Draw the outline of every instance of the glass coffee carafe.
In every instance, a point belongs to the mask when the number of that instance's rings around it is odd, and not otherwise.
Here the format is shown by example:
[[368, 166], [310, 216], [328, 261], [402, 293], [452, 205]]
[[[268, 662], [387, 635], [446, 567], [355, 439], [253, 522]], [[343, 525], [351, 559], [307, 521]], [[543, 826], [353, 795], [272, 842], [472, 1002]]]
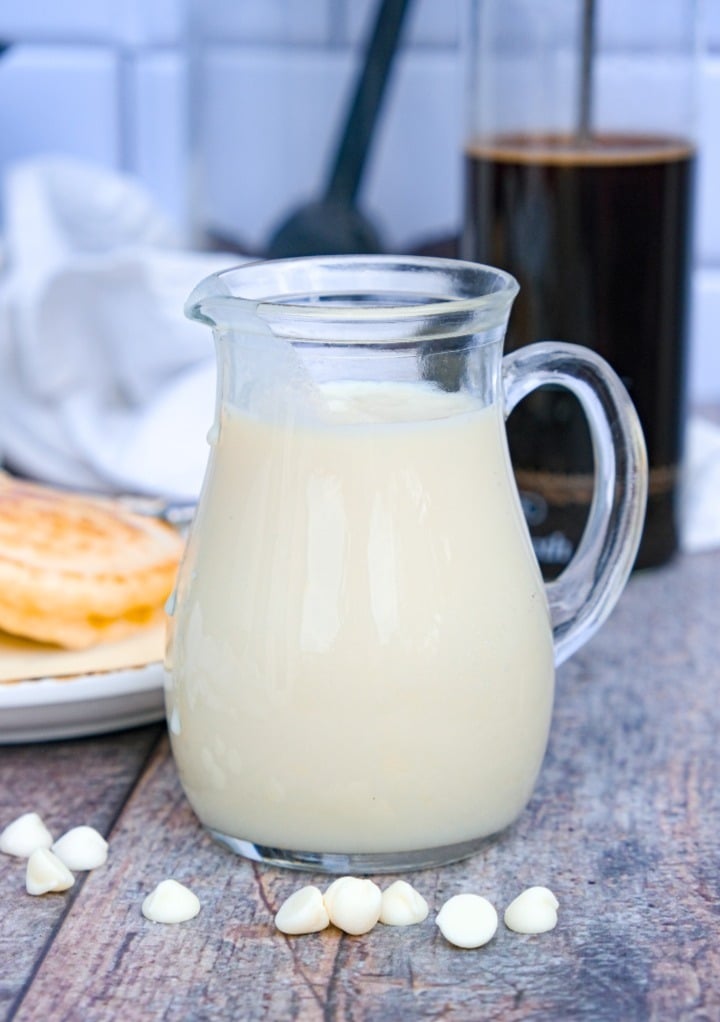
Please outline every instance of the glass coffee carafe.
[[[646, 435], [650, 468], [647, 516], [637, 566], [662, 565], [677, 549], [679, 528], [679, 481], [683, 452], [695, 149], [693, 130], [697, 60], [696, 3], [686, 0], [473, 0], [468, 121], [466, 128], [463, 257], [502, 266], [517, 278], [521, 289], [507, 336], [508, 351], [543, 338], [578, 342], [602, 354], [626, 384]], [[522, 404], [508, 422], [511, 455], [536, 553], [547, 578], [559, 573], [578, 547], [593, 496], [592, 445], [579, 403], [571, 394], [544, 387]]]

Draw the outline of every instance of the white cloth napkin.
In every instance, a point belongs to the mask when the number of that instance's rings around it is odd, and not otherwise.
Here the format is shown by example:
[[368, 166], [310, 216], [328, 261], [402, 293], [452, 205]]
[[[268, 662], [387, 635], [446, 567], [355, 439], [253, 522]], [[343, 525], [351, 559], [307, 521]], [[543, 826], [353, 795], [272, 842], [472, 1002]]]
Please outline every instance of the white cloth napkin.
[[3, 245], [5, 266], [0, 286], [0, 457], [20, 471], [49, 482], [106, 491], [126, 491], [186, 500], [197, 495], [207, 455], [206, 433], [212, 422], [215, 393], [215, 361], [210, 330], [185, 319], [182, 305], [195, 284], [206, 275], [238, 261], [238, 257], [181, 250], [176, 233], [138, 184], [129, 178], [66, 158], [46, 158], [13, 165], [4, 182], [5, 237]]
[[684, 469], [681, 535], [681, 545], [684, 552], [692, 553], [704, 551], [720, 547], [720, 426], [700, 417], [692, 417], [688, 425], [686, 446], [687, 450]]

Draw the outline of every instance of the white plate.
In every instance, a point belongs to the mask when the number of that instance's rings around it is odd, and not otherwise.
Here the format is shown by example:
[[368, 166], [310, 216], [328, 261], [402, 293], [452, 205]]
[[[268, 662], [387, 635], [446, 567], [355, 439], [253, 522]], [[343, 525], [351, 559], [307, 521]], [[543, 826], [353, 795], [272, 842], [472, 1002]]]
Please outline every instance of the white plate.
[[161, 663], [153, 663], [144, 667], [77, 676], [60, 680], [48, 679], [0, 684], [0, 743], [18, 743], [42, 741], [100, 734], [159, 721], [164, 718], [163, 667]]

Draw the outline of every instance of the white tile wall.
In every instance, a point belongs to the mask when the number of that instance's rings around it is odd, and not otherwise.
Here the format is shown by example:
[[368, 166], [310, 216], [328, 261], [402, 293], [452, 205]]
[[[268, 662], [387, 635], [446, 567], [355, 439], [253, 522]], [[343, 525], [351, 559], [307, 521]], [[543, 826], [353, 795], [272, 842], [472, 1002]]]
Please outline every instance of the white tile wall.
[[280, 47], [330, 44], [333, 33], [332, 0], [255, 0], [251, 2], [232, 0], [188, 0], [188, 15], [194, 30], [202, 34], [204, 38], [215, 42], [263, 45], [272, 44]]
[[92, 42], [111, 42], [128, 45], [157, 44], [176, 44], [181, 40], [185, 0], [54, 0], [51, 4], [39, 0], [5, 0], [0, 6], [0, 40], [53, 42], [59, 45]]
[[464, 121], [462, 76], [455, 55], [447, 51], [421, 53], [411, 50], [400, 59], [389, 88], [367, 169], [366, 183], [360, 198], [374, 218], [386, 248], [406, 249], [416, 242], [449, 236], [457, 228], [461, 213], [461, 167], [458, 156]]
[[0, 164], [5, 165], [16, 160], [49, 152], [61, 152], [111, 167], [117, 165], [120, 155], [120, 98], [118, 88], [118, 58], [111, 48], [17, 44], [0, 57]]
[[[131, 46], [180, 46], [184, 40], [186, 27], [186, 0], [104, 0], [114, 3], [116, 11], [116, 23], [122, 30], [121, 39]], [[84, 0], [85, 8], [98, 0]], [[83, 0], [77, 0], [82, 5]]]
[[200, 143], [206, 161], [197, 206], [204, 202], [205, 221], [215, 228], [222, 223], [252, 251], [260, 249], [278, 220], [308, 196], [320, 193], [325, 177], [333, 127], [338, 121], [352, 78], [355, 62], [349, 52], [328, 52], [321, 63], [311, 49], [261, 53], [251, 47], [237, 50], [223, 46], [212, 51], [206, 82], [211, 116], [204, 119]]
[[696, 270], [694, 276], [694, 294], [690, 354], [689, 391], [691, 399], [695, 404], [718, 404], [720, 400], [720, 271], [717, 266], [707, 268], [701, 267]]
[[[0, 59], [0, 169], [25, 156], [57, 150], [137, 174], [150, 188], [163, 210], [187, 225], [189, 99], [199, 100], [196, 86], [188, 87], [188, 41], [199, 39], [192, 12], [200, 8], [215, 58], [208, 84], [216, 101], [213, 114], [204, 124], [211, 137], [209, 169], [203, 189], [208, 211], [253, 246], [260, 246], [282, 213], [322, 188], [333, 139], [351, 91], [360, 46], [372, 22], [377, 0], [52, 0], [4, 0], [0, 5], [0, 40], [14, 44]], [[468, 0], [415, 0], [406, 27], [404, 46], [384, 107], [360, 199], [390, 247], [403, 247], [423, 238], [451, 232], [458, 223], [461, 199], [458, 155], [463, 127], [462, 39]], [[698, 115], [700, 147], [691, 362], [691, 399], [720, 402], [720, 133], [720, 0], [703, 0], [707, 47], [701, 66]], [[664, 0], [633, 0], [631, 6], [644, 33], [650, 25], [659, 41], [672, 39], [675, 30]], [[609, 14], [601, 32], [612, 43], [613, 18]], [[628, 11], [628, 0], [603, 0], [603, 5], [620, 4]]]
[[599, 45], [603, 48], [632, 48], [637, 51], [660, 47], [670, 49], [676, 44], [685, 44], [692, 30], [690, 21], [686, 16], [687, 7], [698, 6], [698, 0], [684, 0], [683, 4], [674, 0], [652, 0], [648, 3], [643, 0], [603, 0], [597, 6], [597, 29]]
[[720, 272], [720, 47], [715, 59], [707, 57], [702, 66], [700, 100], [698, 114], [698, 133], [700, 141], [696, 231], [696, 248], [699, 265], [714, 265]]
[[[444, 0], [414, 0], [407, 10], [406, 22], [403, 26], [403, 35], [410, 47], [449, 48], [458, 46], [460, 34], [460, 26], [462, 15], [461, 4]], [[375, 0], [352, 0], [344, 5], [345, 14], [342, 41], [361, 46], [372, 25], [376, 7]]]
[[0, 37], [4, 40], [67, 43], [77, 43], [115, 40], [122, 38], [119, 31], [125, 24], [121, 0], [93, 0], [92, 4], [84, 0], [62, 0], [50, 4], [10, 0], [0, 5]]
[[712, 51], [720, 51], [720, 3], [716, 0], [705, 0], [702, 9], [703, 30], [709, 47]]
[[124, 68], [126, 94], [130, 101], [124, 107], [125, 120], [126, 162], [151, 190], [162, 210], [180, 225], [187, 221], [188, 122], [182, 113], [186, 106], [186, 59], [178, 50], [150, 50], [141, 53]]

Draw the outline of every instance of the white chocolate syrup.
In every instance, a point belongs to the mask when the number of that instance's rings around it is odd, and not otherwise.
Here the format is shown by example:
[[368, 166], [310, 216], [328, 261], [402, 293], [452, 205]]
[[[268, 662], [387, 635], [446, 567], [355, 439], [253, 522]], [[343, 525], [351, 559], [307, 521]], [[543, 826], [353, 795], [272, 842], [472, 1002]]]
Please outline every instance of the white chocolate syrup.
[[546, 748], [555, 676], [548, 606], [512, 478], [500, 409], [479, 407], [469, 395], [444, 392], [429, 384], [340, 383], [320, 387], [329, 413], [326, 420], [282, 424], [224, 407], [180, 583], [168, 657], [167, 705], [173, 750], [185, 790], [202, 822], [227, 835], [276, 848], [362, 853], [427, 848], [471, 840], [500, 830], [519, 816], [531, 793]]

